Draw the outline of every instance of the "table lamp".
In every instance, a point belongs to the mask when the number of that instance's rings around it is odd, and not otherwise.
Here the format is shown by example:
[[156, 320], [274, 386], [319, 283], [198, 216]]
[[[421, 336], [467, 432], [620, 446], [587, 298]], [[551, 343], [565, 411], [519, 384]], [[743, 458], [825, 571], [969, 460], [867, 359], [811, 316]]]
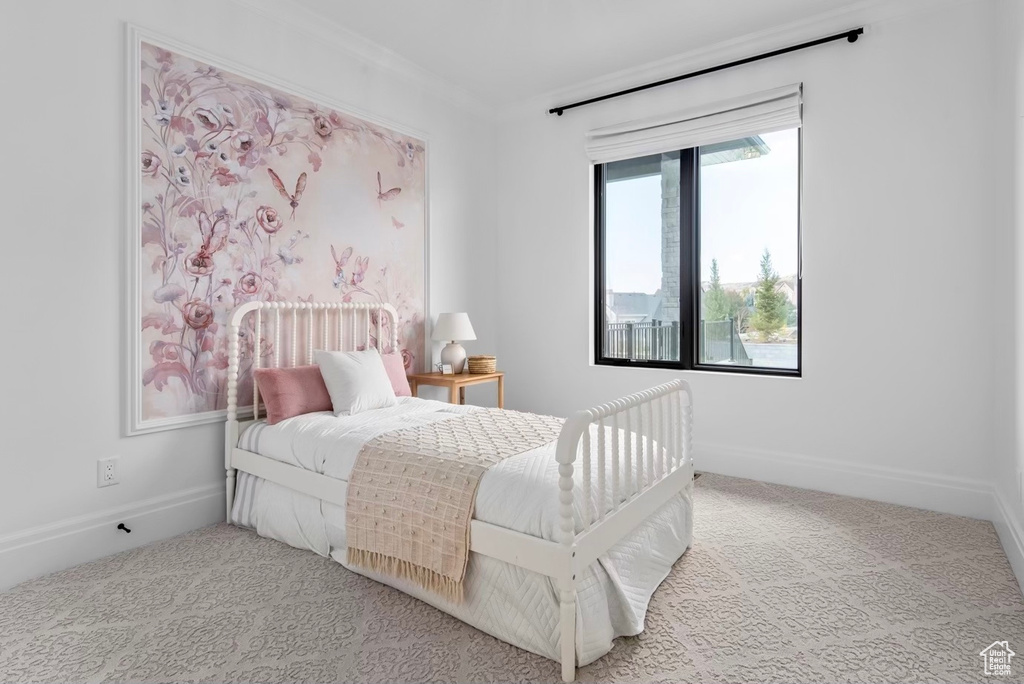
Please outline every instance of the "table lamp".
[[432, 332], [432, 339], [436, 341], [446, 341], [450, 342], [441, 350], [440, 358], [442, 364], [451, 365], [454, 373], [463, 373], [467, 357], [465, 349], [457, 342], [462, 341], [476, 340], [476, 335], [467, 313], [444, 313], [440, 314]]

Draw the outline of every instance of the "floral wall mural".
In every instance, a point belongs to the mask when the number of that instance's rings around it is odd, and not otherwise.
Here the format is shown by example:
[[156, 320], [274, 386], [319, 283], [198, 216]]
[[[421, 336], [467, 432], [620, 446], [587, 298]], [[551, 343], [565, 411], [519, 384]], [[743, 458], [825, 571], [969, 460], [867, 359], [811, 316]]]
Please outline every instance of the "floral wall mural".
[[[189, 424], [180, 417], [209, 415], [226, 407], [227, 319], [232, 308], [252, 300], [390, 302], [399, 311], [399, 343], [409, 371], [423, 368], [425, 299], [425, 144], [420, 140], [222, 70], [144, 41], [140, 45], [138, 120], [140, 134], [137, 280], [135, 333], [141, 347], [136, 354], [137, 427], [152, 423]], [[242, 331], [242, 376], [253, 361], [252, 331]], [[265, 339], [257, 353], [265, 357], [274, 353]], [[243, 386], [239, 397], [252, 397]]]

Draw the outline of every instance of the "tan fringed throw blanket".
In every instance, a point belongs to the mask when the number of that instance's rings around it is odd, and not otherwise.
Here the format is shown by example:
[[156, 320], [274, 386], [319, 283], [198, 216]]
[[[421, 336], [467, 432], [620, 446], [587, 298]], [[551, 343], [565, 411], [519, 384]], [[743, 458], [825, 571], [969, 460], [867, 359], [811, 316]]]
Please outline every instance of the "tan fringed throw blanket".
[[350, 476], [346, 509], [348, 563], [412, 582], [457, 604], [463, 599], [463, 583], [469, 556], [470, 528], [479, 481], [488, 468], [509, 457], [540, 447], [557, 439], [563, 421], [552, 417], [495, 409], [482, 409], [425, 425], [390, 431], [371, 440], [362, 447]]

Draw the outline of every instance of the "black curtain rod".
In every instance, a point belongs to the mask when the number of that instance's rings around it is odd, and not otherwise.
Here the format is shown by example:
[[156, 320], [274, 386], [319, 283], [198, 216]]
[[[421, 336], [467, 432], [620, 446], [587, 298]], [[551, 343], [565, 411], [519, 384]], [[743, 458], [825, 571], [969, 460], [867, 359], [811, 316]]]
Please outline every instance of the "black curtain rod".
[[855, 43], [864, 32], [864, 27], [859, 27], [841, 33], [780, 49], [745, 58], [724, 64], [634, 87], [596, 97], [549, 109], [548, 113], [560, 116], [567, 110], [646, 90], [762, 60], [844, 39], [851, 43]]

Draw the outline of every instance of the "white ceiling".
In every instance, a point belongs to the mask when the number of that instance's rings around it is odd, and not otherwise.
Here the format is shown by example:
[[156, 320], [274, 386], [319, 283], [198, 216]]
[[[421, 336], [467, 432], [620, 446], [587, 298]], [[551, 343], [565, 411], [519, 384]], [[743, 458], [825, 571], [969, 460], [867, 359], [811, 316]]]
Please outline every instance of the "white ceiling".
[[506, 105], [561, 90], [604, 75], [770, 29], [853, 6], [865, 4], [863, 0], [291, 0], [309, 12], [387, 48], [419, 66], [459, 86], [491, 105]]

